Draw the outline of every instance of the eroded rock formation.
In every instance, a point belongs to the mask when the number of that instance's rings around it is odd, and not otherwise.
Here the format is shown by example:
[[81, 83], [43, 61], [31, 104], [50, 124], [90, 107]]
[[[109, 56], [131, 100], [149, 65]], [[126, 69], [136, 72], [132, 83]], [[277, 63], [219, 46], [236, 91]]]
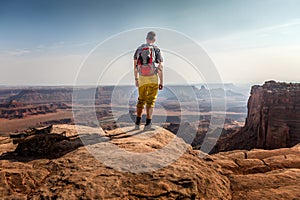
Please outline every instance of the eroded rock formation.
[[37, 104], [27, 105], [21, 102], [19, 102], [15, 100], [9, 100], [11, 101], [0, 104], [0, 118], [12, 119], [19, 118], [23, 118], [27, 116], [34, 115], [42, 114], [51, 113], [57, 112], [57, 109], [67, 109], [71, 108], [71, 107], [62, 102], [45, 104]]
[[250, 149], [254, 148], [273, 149], [287, 147], [292, 147], [300, 142], [300, 83], [283, 83], [272, 81], [268, 81], [262, 86], [252, 86], [251, 95], [248, 101], [248, 113], [245, 125], [241, 130], [236, 132], [228, 137], [220, 139], [216, 147], [213, 152], [233, 150], [234, 149]]
[[[135, 173], [120, 171], [98, 160], [84, 147], [73, 141], [58, 141], [57, 144], [62, 151], [64, 145], [67, 151], [56, 158], [51, 159], [22, 156], [18, 156], [14, 151], [16, 147], [8, 138], [0, 137], [0, 168], [0, 194], [3, 199], [220, 199], [224, 200], [229, 199], [299, 199], [300, 182], [300, 146], [273, 150], [238, 150], [211, 155], [207, 155], [193, 149], [182, 140], [177, 138], [174, 134], [162, 128], [147, 132], [135, 131], [130, 127], [105, 132], [97, 128], [69, 125], [55, 125], [52, 130], [57, 133], [65, 132], [67, 138], [84, 137], [90, 147], [99, 147], [107, 142], [115, 145], [129, 152], [138, 153], [148, 153], [158, 151], [175, 139], [176, 143], [175, 147], [170, 149], [170, 153], [174, 153], [178, 148], [185, 147], [186, 151], [176, 161], [165, 167], [146, 173]], [[96, 141], [94, 135], [100, 132], [109, 140]], [[120, 154], [120, 160], [110, 157], [111, 162], [127, 162]], [[136, 165], [142, 166], [148, 163], [141, 161]], [[130, 168], [130, 162], [121, 167]], [[71, 150], [66, 147], [78, 145]]]
[[[68, 151], [60, 157], [54, 159], [18, 156], [18, 152], [6, 153], [0, 157], [0, 189], [2, 197], [9, 199], [13, 198], [18, 199], [136, 199], [231, 199], [230, 183], [227, 177], [220, 174], [213, 166], [209, 166], [206, 161], [199, 158], [194, 150], [182, 140], [177, 138], [174, 134], [162, 128], [147, 132], [133, 131], [131, 127], [123, 129], [116, 129], [105, 133], [101, 131], [108, 138], [108, 142], [113, 144], [129, 152], [139, 154], [152, 152], [161, 149], [174, 139], [176, 140], [176, 145], [170, 149], [169, 154], [171, 155], [179, 148], [186, 148], [181, 157], [165, 167], [160, 167], [152, 172], [138, 173], [127, 172], [104, 164], [98, 160], [84, 147], [78, 147], [72, 151]], [[107, 143], [100, 143], [93, 135], [99, 132], [99, 129], [90, 127], [81, 126], [76, 128], [80, 131], [81, 136], [85, 137], [85, 141], [90, 141], [88, 145], [94, 146], [97, 148]], [[111, 162], [121, 162], [121, 168], [124, 161], [124, 168], [131, 169], [136, 165], [147, 167], [147, 161], [142, 161], [135, 163], [129, 162], [120, 155], [120, 160], [118, 160], [109, 153]], [[65, 131], [67, 137], [73, 138], [77, 133], [74, 125], [55, 125], [53, 132], [58, 132]], [[12, 143], [3, 139], [5, 147], [0, 143], [0, 152], [6, 150], [13, 150]], [[65, 145], [66, 141], [58, 141], [57, 147]], [[165, 156], [159, 161], [163, 162], [169, 158]], [[68, 145], [72, 145], [72, 141], [67, 141]], [[43, 149], [40, 144], [39, 148]]]

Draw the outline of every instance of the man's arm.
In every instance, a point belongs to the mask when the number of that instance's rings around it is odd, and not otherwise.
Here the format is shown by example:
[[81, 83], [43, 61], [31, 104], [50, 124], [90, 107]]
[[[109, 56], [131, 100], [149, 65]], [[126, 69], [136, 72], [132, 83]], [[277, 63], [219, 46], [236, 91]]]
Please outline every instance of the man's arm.
[[137, 61], [138, 60], [134, 59], [134, 72], [135, 84], [138, 88], [139, 85], [138, 84], [138, 71], [136, 65], [137, 67]]
[[159, 62], [158, 67], [158, 74], [160, 81], [159, 85], [159, 89], [162, 90], [163, 88], [163, 62]]
[[160, 79], [159, 88], [161, 91], [163, 88], [163, 58], [160, 50], [157, 46], [155, 49], [156, 61], [157, 64], [158, 62], [158, 67], [157, 67], [159, 79]]
[[138, 81], [138, 76], [139, 74], [137, 68], [137, 62], [139, 49], [138, 47], [135, 52], [133, 57], [134, 61], [133, 66], [134, 64], [134, 72], [135, 84], [137, 88], [139, 86]]

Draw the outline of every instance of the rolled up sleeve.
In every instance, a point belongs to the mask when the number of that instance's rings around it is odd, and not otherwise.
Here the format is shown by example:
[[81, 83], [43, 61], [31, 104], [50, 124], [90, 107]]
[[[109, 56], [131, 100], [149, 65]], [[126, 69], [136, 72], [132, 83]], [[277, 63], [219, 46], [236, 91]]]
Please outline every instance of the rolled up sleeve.
[[163, 59], [161, 51], [159, 48], [157, 48], [155, 49], [156, 55], [156, 61], [155, 59], [156, 63], [163, 62]]

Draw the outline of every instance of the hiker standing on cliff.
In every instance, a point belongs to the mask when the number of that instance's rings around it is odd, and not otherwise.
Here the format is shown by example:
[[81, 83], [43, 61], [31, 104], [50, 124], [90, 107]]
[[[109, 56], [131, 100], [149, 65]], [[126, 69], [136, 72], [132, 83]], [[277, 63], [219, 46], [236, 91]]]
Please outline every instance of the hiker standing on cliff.
[[[143, 44], [139, 47], [137, 49], [134, 54], [134, 68], [135, 84], [138, 88], [139, 95], [137, 104], [136, 109], [137, 115], [135, 125], [135, 129], [140, 129], [141, 119], [144, 107], [146, 104], [146, 112], [147, 116], [146, 119], [146, 123], [143, 130], [150, 130], [152, 123], [151, 121], [155, 103], [158, 93], [158, 89], [161, 90], [163, 89], [163, 60], [160, 49], [156, 46], [154, 44], [156, 40], [156, 36], [155, 32], [151, 31], [147, 35], [146, 40], [146, 44]], [[159, 77], [159, 83], [157, 82]]]

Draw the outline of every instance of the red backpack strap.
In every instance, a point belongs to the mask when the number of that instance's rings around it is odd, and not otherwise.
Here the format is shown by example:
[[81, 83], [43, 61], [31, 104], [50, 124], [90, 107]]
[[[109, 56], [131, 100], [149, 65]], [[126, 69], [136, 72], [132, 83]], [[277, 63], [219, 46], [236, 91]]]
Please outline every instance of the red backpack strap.
[[138, 57], [137, 62], [137, 66], [138, 66], [142, 65], [141, 58], [141, 53], [144, 49], [141, 45], [138, 49], [138, 55], [137, 59]]
[[140, 53], [139, 53], [137, 61], [137, 66], [139, 66], [143, 63], [141, 63], [140, 55], [141, 57]]
[[149, 48], [150, 52], [150, 57], [149, 64], [152, 64], [153, 62], [153, 48]]

